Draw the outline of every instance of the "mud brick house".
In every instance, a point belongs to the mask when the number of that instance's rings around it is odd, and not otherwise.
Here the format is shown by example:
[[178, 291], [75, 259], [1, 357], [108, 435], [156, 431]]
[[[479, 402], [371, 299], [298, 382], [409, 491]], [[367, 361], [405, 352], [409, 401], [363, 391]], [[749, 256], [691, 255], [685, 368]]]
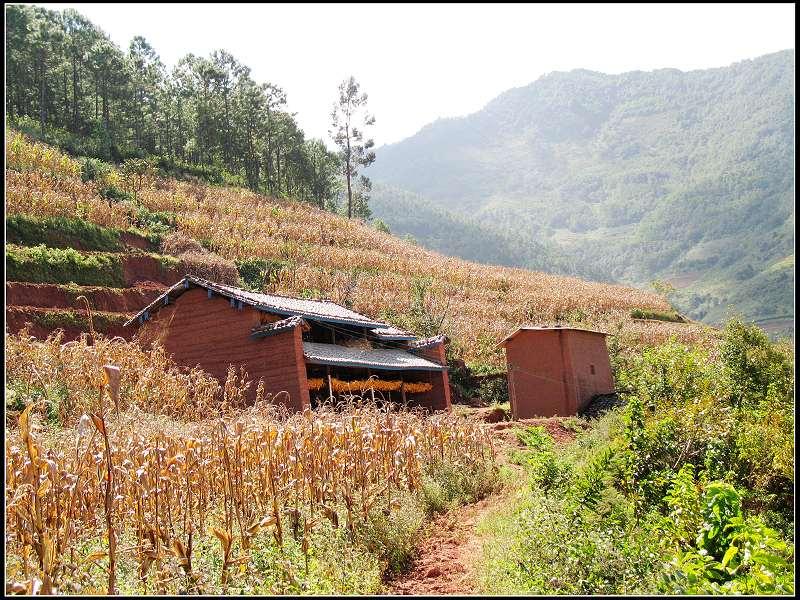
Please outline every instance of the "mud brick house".
[[258, 380], [263, 380], [267, 394], [287, 393], [286, 406], [296, 410], [312, 407], [325, 398], [347, 393], [423, 406], [436, 410], [450, 409], [450, 394], [443, 336], [423, 339], [350, 310], [331, 301], [319, 301], [252, 292], [187, 275], [128, 321], [125, 326], [140, 326], [140, 339], [158, 340], [179, 364], [191, 367], [198, 365], [224, 383], [229, 365], [242, 366], [255, 383], [249, 392], [253, 401]]
[[522, 327], [507, 337], [499, 344], [505, 347], [508, 371], [509, 396], [513, 417], [517, 419], [538, 416], [564, 416], [575, 415], [587, 405], [594, 396], [614, 392], [614, 384], [604, 332], [568, 327]]

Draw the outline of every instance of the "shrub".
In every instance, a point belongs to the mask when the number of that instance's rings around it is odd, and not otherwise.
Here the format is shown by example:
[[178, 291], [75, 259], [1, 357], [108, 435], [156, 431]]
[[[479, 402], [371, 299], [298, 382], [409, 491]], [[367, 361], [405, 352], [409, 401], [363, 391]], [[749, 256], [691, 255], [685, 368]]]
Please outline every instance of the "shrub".
[[44, 245], [54, 248], [81, 248], [85, 250], [91, 250], [116, 252], [122, 249], [118, 230], [99, 226], [78, 218], [54, 217], [42, 219], [38, 219], [19, 214], [13, 214], [6, 221], [7, 242], [27, 246]]
[[124, 191], [113, 185], [104, 186], [100, 191], [100, 196], [110, 202], [134, 202], [134, 196], [128, 192]]
[[632, 318], [639, 319], [647, 319], [683, 323], [687, 322], [686, 319], [674, 310], [668, 312], [637, 308], [630, 311], [630, 315]]
[[166, 254], [174, 256], [179, 256], [185, 253], [205, 254], [206, 250], [199, 242], [187, 235], [179, 231], [175, 231], [165, 236], [161, 242], [161, 251]]
[[100, 180], [107, 176], [113, 169], [112, 165], [99, 159], [87, 157], [82, 157], [79, 162], [81, 166], [81, 178], [84, 182]]
[[110, 287], [125, 287], [125, 279], [121, 263], [117, 255], [101, 253], [85, 254], [70, 248], [64, 249], [49, 248], [43, 245], [32, 247], [24, 247], [6, 244], [6, 253], [7, 281], [23, 281], [37, 283], [75, 283], [79, 285], [94, 285]]
[[219, 256], [213, 253], [206, 253], [188, 252], [183, 254], [179, 257], [180, 269], [187, 274], [193, 275], [199, 277], [218, 283], [235, 286], [239, 286], [239, 273], [234, 263]]
[[143, 206], [139, 206], [136, 211], [134, 218], [134, 225], [143, 229], [149, 230], [156, 233], [165, 234], [175, 230], [176, 228], [176, 214], [166, 211], [151, 211]]
[[390, 228], [385, 222], [380, 219], [376, 219], [373, 224], [376, 230], [380, 231], [387, 234], [391, 234]]
[[371, 553], [377, 555], [385, 566], [385, 571], [396, 573], [404, 570], [409, 566], [415, 555], [420, 529], [425, 517], [422, 506], [412, 494], [406, 492], [395, 499], [394, 505], [387, 508], [373, 509], [369, 514], [367, 519], [356, 528], [356, 541]]
[[495, 404], [499, 404], [509, 402], [508, 384], [506, 377], [493, 377], [489, 378], [485, 378], [480, 381], [478, 394], [482, 400]]

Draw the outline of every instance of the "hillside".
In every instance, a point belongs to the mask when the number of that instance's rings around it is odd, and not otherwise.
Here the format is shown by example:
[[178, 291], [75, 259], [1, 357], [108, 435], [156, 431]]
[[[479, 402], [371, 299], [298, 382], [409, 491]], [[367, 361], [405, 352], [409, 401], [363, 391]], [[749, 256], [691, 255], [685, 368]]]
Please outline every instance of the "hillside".
[[[271, 199], [240, 188], [216, 187], [160, 178], [152, 174], [129, 177], [112, 168], [96, 179], [81, 180], [81, 163], [56, 150], [11, 131], [7, 147], [7, 233], [12, 244], [6, 245], [8, 280], [49, 285], [47, 293], [58, 299], [51, 307], [61, 309], [83, 292], [100, 309], [98, 286], [118, 293], [133, 286], [163, 285], [198, 266], [189, 260], [160, 254], [159, 241], [176, 230], [190, 237], [206, 252], [204, 260], [226, 276], [242, 277], [241, 285], [259, 286], [270, 292], [311, 297], [326, 296], [367, 315], [381, 318], [424, 335], [440, 329], [451, 338], [454, 355], [476, 364], [502, 365], [502, 355], [495, 344], [519, 324], [579, 323], [605, 328], [632, 344], [657, 342], [673, 335], [686, 340], [707, 336], [702, 325], [631, 319], [633, 309], [668, 313], [670, 307], [662, 297], [637, 289], [512, 268], [489, 266], [442, 256], [369, 227], [299, 202]], [[26, 293], [17, 291], [17, 307], [7, 308], [7, 317], [25, 306], [31, 312], [40, 293]], [[121, 317], [133, 311], [122, 298], [109, 306]], [[81, 315], [82, 304], [73, 303], [71, 321], [79, 327]], [[111, 185], [120, 200], [107, 199]], [[56, 321], [39, 318], [45, 330]], [[7, 283], [7, 293], [21, 284]]]
[[[574, 264], [591, 267], [599, 277], [644, 286], [656, 278], [671, 281], [679, 290], [673, 299], [693, 317], [714, 323], [721, 321], [730, 305], [750, 319], [793, 318], [794, 170], [794, 51], [784, 51], [722, 68], [685, 72], [672, 69], [611, 75], [582, 70], [550, 73], [527, 86], [506, 91], [480, 111], [466, 117], [436, 120], [405, 141], [377, 149], [378, 160], [369, 170], [376, 183], [412, 192], [426, 209], [442, 209], [482, 224], [491, 223], [493, 234], [486, 242], [500, 248], [539, 244], [554, 246]], [[420, 242], [446, 253], [462, 256], [475, 254], [462, 237], [419, 237]], [[379, 199], [373, 211], [398, 234], [413, 233], [402, 212]], [[525, 265], [525, 254], [504, 256], [503, 264]], [[449, 222], [428, 220], [431, 231]]]
[[561, 274], [584, 276], [589, 279], [603, 280], [603, 276], [589, 265], [577, 263], [554, 243], [548, 241], [538, 242], [527, 239], [524, 235], [496, 229], [492, 221], [472, 219], [467, 215], [432, 205], [419, 195], [387, 185], [375, 184], [372, 189], [370, 204], [373, 210], [392, 223], [393, 228], [429, 249], [445, 254], [485, 264], [520, 266], [529, 269]]

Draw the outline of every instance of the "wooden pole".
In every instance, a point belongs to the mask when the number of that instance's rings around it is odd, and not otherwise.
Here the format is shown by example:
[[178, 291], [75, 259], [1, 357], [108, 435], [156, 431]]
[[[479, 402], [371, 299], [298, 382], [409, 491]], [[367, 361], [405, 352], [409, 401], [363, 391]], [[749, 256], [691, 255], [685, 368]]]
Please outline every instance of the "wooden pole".
[[[371, 396], [373, 404], [374, 404], [376, 400], [375, 399], [374, 387], [370, 387]], [[367, 369], [368, 377], [367, 381], [371, 384], [371, 378], [372, 374], [370, 369]]]
[[329, 398], [333, 398], [332, 381], [331, 382], [330, 366], [326, 366], [326, 370], [329, 389]]

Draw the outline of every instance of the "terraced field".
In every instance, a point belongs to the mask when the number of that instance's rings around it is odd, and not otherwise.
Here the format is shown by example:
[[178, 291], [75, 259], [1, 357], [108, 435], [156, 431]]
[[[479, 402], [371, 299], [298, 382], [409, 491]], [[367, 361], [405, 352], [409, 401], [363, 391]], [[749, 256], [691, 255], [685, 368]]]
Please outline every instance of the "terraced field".
[[[9, 242], [6, 249], [10, 285], [7, 312], [11, 332], [29, 320], [37, 337], [61, 325], [72, 337], [88, 326], [84, 305], [76, 299], [83, 294], [97, 313], [96, 329], [129, 337], [118, 325], [157, 293], [157, 286], [170, 284], [193, 268], [174, 257], [159, 254], [159, 241], [172, 232], [182, 232], [207, 253], [238, 267], [243, 282], [254, 268], [260, 288], [273, 293], [311, 297], [328, 297], [357, 311], [425, 335], [438, 329], [450, 336], [455, 355], [469, 362], [503, 365], [497, 342], [519, 325], [578, 324], [607, 330], [627, 345], [654, 343], [673, 336], [685, 341], [709, 338], [709, 329], [697, 323], [642, 322], [631, 319], [631, 310], [670, 311], [670, 306], [662, 296], [643, 290], [524, 270], [478, 264], [447, 257], [423, 249], [354, 220], [349, 220], [296, 201], [268, 198], [243, 189], [214, 187], [160, 178], [148, 173], [132, 179], [113, 169], [96, 180], [82, 181], [80, 163], [56, 150], [11, 132], [7, 149], [7, 201]], [[107, 190], [113, 188], [126, 199], [110, 199]], [[21, 284], [50, 284], [39, 287]]]

